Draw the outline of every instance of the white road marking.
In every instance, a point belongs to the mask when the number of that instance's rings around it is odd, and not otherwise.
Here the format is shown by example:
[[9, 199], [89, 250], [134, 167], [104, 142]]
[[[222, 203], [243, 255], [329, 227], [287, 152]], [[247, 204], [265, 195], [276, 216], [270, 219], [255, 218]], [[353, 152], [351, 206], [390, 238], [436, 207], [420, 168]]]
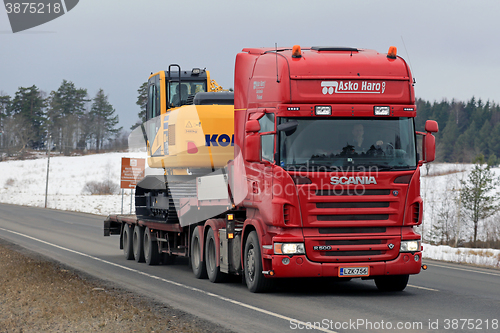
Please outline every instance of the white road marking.
[[434, 266], [439, 267], [452, 269], [464, 271], [475, 273], [485, 274], [489, 275], [500, 276], [500, 273], [487, 272], [478, 270], [467, 269], [454, 267], [443, 265], [436, 264], [432, 263], [433, 264], [426, 264], [429, 266]]
[[274, 317], [288, 321], [289, 323], [293, 322], [299, 325], [303, 325], [305, 327], [310, 327], [319, 331], [331, 333], [336, 333], [338, 332], [318, 327], [314, 327], [310, 325], [310, 323], [303, 322], [293, 318], [289, 317], [263, 309], [247, 304], [222, 296], [196, 288], [173, 281], [156, 276], [140, 271], [105, 260], [80, 252], [70, 249], [45, 241], [17, 232], [5, 229], [0, 227], [0, 230], [5, 231], [20, 236], [60, 249], [66, 251], [86, 257], [104, 263], [145, 276], [180, 287], [197, 292], [243, 307]]
[[425, 290], [434, 291], [438, 291], [440, 290], [425, 287], [417, 286], [408, 284], [407, 286], [410, 287], [421, 289]]

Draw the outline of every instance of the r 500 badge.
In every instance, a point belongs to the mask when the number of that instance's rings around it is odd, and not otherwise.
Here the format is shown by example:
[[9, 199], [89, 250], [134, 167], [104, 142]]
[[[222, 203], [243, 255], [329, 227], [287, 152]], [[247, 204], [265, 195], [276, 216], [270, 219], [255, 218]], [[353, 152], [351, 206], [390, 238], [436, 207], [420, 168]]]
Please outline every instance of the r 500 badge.
[[315, 246], [314, 245], [313, 250], [318, 251], [328, 251], [332, 250], [332, 247], [330, 246]]

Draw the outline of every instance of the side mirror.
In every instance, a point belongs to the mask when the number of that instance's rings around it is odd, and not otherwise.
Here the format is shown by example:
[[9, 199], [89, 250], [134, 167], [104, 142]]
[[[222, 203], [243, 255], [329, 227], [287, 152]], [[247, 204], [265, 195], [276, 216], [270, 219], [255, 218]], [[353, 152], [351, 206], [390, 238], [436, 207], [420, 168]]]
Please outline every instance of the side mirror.
[[436, 133], [440, 130], [438, 128], [438, 124], [436, 121], [432, 120], [427, 120], [425, 124], [425, 131], [428, 132], [432, 133]]
[[[427, 133], [424, 138], [423, 143], [424, 147], [423, 148], [424, 161], [427, 162], [431, 162], [435, 160], [435, 137], [431, 133]], [[436, 125], [437, 127], [437, 122]]]
[[427, 120], [425, 124], [425, 131], [428, 133], [416, 132], [416, 133], [423, 136], [422, 141], [422, 160], [419, 161], [419, 165], [423, 165], [421, 164], [431, 162], [435, 160], [435, 153], [436, 149], [435, 144], [435, 138], [433, 134], [439, 131], [437, 122], [433, 120]]
[[[246, 161], [249, 162], [260, 162], [261, 160], [261, 138], [259, 134], [254, 133], [254, 134], [247, 135], [245, 139], [245, 144], [244, 149], [245, 147], [244, 156]], [[258, 120], [257, 123], [258, 125]], [[248, 123], [247, 126], [248, 128]]]
[[259, 121], [255, 119], [251, 119], [246, 123], [246, 127], [245, 129], [246, 133], [255, 133], [260, 131], [260, 126]]

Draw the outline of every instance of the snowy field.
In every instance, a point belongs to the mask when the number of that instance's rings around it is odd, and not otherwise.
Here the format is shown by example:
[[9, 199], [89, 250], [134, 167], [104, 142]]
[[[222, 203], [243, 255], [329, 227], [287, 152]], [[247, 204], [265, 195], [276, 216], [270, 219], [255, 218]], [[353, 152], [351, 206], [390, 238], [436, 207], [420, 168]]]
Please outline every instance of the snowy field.
[[[121, 157], [146, 157], [138, 153], [109, 153], [92, 155], [69, 157], [50, 157], [50, 166], [47, 204], [48, 208], [104, 215], [121, 212], [122, 200], [121, 190], [120, 189]], [[33, 160], [0, 162], [0, 202], [31, 206], [44, 207], [45, 203], [45, 196], [47, 169], [47, 158]], [[88, 181], [100, 182], [110, 180], [119, 188], [115, 195], [92, 195], [83, 191]], [[130, 212], [131, 192], [127, 188], [124, 192], [123, 208], [125, 213]]]
[[[83, 190], [88, 181], [100, 182], [110, 180], [119, 187], [122, 157], [145, 158], [144, 153], [115, 153], [70, 157], [51, 157], [50, 166], [47, 207], [55, 209], [90, 213], [104, 216], [115, 213], [121, 213], [122, 205], [122, 197], [120, 189], [113, 195], [93, 195]], [[460, 239], [470, 239], [471, 226], [464, 217], [457, 216], [458, 195], [460, 186], [460, 180], [465, 179], [472, 166], [459, 164], [431, 164], [428, 176], [425, 166], [421, 170], [421, 186], [424, 203], [424, 223], [417, 230], [423, 235], [424, 241], [438, 241], [441, 236], [436, 234], [435, 229], [445, 223], [452, 224], [447, 226], [451, 231], [449, 237], [455, 240], [458, 221], [460, 221]], [[0, 202], [30, 206], [45, 207], [45, 190], [47, 166], [47, 157], [33, 160], [0, 162]], [[454, 248], [447, 246], [436, 246], [424, 244], [424, 258], [483, 265], [500, 268], [500, 250]], [[124, 190], [123, 213], [129, 213], [134, 204], [129, 190]], [[490, 218], [481, 227], [480, 239], [484, 239], [489, 233], [498, 231], [489, 225], [495, 225]], [[500, 177], [500, 169], [496, 168], [492, 170]], [[498, 216], [494, 220], [498, 225]]]

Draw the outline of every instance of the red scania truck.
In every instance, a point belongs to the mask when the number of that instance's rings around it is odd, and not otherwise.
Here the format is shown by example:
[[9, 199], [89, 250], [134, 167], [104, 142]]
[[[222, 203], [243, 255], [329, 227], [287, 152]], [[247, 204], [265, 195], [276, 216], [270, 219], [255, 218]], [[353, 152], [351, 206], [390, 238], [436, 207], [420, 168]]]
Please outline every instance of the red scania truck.
[[[105, 235], [118, 234], [126, 257], [151, 264], [169, 261], [176, 256], [188, 256], [196, 278], [208, 277], [213, 282], [222, 281], [227, 274], [243, 275], [249, 290], [256, 293], [269, 290], [276, 279], [294, 277], [328, 277], [373, 279], [381, 291], [400, 291], [406, 287], [410, 275], [421, 271], [421, 236], [413, 229], [421, 224], [423, 204], [420, 194], [420, 165], [434, 160], [437, 122], [426, 121], [425, 133], [415, 131], [416, 109], [412, 75], [407, 64], [392, 47], [384, 54], [372, 50], [344, 47], [320, 47], [294, 48], [247, 48], [236, 56], [233, 107], [227, 117], [233, 118], [234, 128], [214, 133], [203, 113], [202, 105], [219, 117], [222, 103], [218, 92], [197, 94], [193, 104], [174, 109], [168, 105], [150, 117], [154, 124], [143, 127], [150, 157], [147, 164], [163, 168], [163, 175], [147, 176], [138, 186], [136, 201], [136, 216], [110, 215], [104, 225]], [[175, 90], [162, 89], [162, 84], [192, 79], [182, 77], [178, 74], [166, 73], [157, 80], [150, 78], [161, 93], [160, 100]], [[150, 146], [158, 134], [166, 140], [164, 150], [157, 149], [157, 161]], [[196, 154], [205, 155], [208, 165], [188, 165]], [[422, 137], [422, 150], [417, 153], [417, 135]], [[174, 168], [168, 164], [168, 156], [177, 163]], [[228, 149], [232, 153], [228, 161], [223, 161]]]

